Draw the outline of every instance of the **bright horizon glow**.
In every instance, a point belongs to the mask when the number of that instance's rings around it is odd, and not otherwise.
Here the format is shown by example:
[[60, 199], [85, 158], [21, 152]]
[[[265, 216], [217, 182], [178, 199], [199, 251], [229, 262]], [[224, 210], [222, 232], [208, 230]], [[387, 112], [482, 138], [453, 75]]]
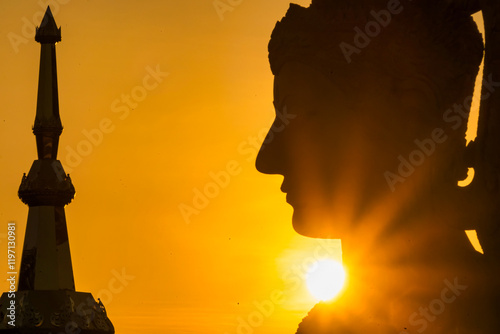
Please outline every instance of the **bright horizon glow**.
[[306, 275], [306, 285], [311, 295], [319, 301], [328, 301], [334, 298], [342, 289], [345, 283], [346, 273], [341, 263], [332, 259], [322, 259], [315, 262], [309, 269]]

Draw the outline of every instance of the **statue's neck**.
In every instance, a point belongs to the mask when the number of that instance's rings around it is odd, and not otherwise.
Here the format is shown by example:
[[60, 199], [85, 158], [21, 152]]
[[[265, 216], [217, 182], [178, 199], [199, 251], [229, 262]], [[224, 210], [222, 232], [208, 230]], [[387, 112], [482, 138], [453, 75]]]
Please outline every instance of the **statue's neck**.
[[467, 265], [468, 259], [475, 256], [473, 247], [470, 243], [464, 230], [456, 227], [462, 225], [460, 211], [448, 212], [426, 204], [422, 204], [400, 213], [397, 217], [385, 222], [375, 222], [365, 230], [359, 227], [360, 232], [356, 235], [342, 240], [342, 250], [344, 262], [361, 267], [369, 266], [389, 267], [412, 266], [416, 267], [425, 266], [456, 266]]

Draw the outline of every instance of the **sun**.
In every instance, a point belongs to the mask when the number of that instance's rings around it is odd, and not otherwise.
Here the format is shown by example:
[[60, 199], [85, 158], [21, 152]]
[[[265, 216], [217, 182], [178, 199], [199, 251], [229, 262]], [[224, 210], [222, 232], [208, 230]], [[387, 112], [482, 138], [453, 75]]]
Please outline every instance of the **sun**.
[[342, 289], [345, 283], [346, 275], [344, 268], [340, 262], [332, 259], [321, 259], [312, 264], [308, 270], [306, 276], [306, 285], [311, 295], [318, 301], [328, 301], [334, 298]]

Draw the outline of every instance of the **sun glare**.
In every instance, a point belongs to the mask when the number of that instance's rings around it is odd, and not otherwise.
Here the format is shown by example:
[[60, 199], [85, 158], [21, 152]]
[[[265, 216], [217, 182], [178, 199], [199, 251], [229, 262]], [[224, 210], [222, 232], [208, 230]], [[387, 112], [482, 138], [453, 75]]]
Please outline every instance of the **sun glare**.
[[328, 301], [334, 298], [343, 288], [346, 276], [345, 270], [340, 262], [330, 259], [322, 259], [315, 262], [309, 269], [306, 275], [306, 285], [311, 295], [319, 301]]

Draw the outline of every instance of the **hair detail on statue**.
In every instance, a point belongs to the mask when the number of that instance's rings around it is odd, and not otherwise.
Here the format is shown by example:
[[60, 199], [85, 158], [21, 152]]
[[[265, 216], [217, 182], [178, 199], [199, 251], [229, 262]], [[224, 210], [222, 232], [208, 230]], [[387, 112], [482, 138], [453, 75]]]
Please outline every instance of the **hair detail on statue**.
[[432, 79], [442, 91], [450, 91], [449, 82], [450, 77], [475, 76], [482, 58], [483, 45], [481, 37], [473, 20], [468, 11], [449, 5], [432, 1], [406, 2], [397, 6], [387, 7], [394, 2], [385, 0], [359, 1], [355, 2], [343, 0], [314, 0], [308, 9], [292, 3], [285, 17], [276, 24], [269, 45], [269, 56], [272, 73], [277, 75], [284, 64], [291, 61], [297, 61], [313, 67], [335, 80], [339, 77], [347, 80], [350, 73], [375, 69], [401, 78], [416, 75], [424, 75]]

